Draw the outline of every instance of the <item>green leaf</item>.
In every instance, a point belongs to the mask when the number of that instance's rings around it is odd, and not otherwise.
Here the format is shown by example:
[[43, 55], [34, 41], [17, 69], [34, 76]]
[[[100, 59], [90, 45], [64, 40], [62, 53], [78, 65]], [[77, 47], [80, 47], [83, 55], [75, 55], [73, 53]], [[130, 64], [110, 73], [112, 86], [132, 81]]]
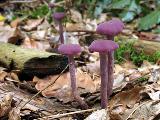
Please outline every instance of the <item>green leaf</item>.
[[123, 13], [122, 16], [122, 20], [128, 22], [134, 19], [135, 16], [141, 13], [141, 7], [137, 4], [136, 0], [132, 0], [132, 1], [128, 9], [128, 11]]
[[110, 8], [115, 9], [121, 9], [129, 5], [131, 1], [132, 0], [117, 0], [115, 1], [114, 1], [110, 7]]
[[99, 16], [97, 15], [99, 15], [104, 11], [102, 10], [106, 9], [106, 6], [109, 6], [107, 5], [111, 3], [111, 0], [99, 0], [97, 3], [97, 4], [94, 11], [94, 16], [97, 17]]
[[151, 28], [156, 24], [159, 24], [160, 22], [160, 10], [158, 9], [152, 12], [146, 16], [140, 19], [138, 27], [138, 30], [147, 30]]

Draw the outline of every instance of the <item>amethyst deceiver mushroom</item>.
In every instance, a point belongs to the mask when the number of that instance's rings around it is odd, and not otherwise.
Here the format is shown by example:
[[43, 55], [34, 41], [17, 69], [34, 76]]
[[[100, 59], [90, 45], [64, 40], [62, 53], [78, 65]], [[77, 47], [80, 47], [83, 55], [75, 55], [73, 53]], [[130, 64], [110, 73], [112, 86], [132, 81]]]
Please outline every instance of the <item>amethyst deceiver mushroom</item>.
[[[96, 30], [97, 33], [103, 35], [105, 35], [109, 40], [113, 40], [114, 42], [114, 36], [118, 35], [123, 29], [124, 27], [124, 25], [122, 21], [118, 19], [112, 19], [112, 20], [105, 22], [99, 24]], [[114, 60], [114, 51], [111, 55], [109, 52], [108, 57], [108, 69], [109, 73], [108, 77], [109, 81], [108, 86], [108, 98], [112, 93], [113, 84], [114, 80], [113, 76]]]
[[118, 19], [112, 19], [112, 20], [105, 22], [99, 24], [96, 30], [97, 33], [102, 35], [106, 35], [106, 37], [110, 40], [114, 40], [114, 36], [118, 35], [121, 31], [122, 33], [122, 31], [124, 27], [124, 25], [122, 21]]
[[58, 51], [62, 54], [66, 55], [68, 57], [69, 67], [70, 74], [71, 84], [72, 94], [75, 100], [79, 103], [82, 108], [87, 109], [88, 107], [88, 106], [82, 99], [78, 94], [77, 89], [76, 80], [75, 69], [75, 65], [74, 56], [80, 53], [81, 52], [81, 48], [80, 45], [76, 44], [61, 44], [58, 49]]
[[53, 14], [53, 17], [58, 24], [59, 25], [59, 29], [60, 39], [61, 44], [64, 44], [64, 39], [63, 32], [63, 28], [62, 21], [65, 16], [65, 13], [63, 12], [57, 12]]
[[118, 44], [113, 41], [109, 40], [96, 40], [94, 41], [93, 41], [89, 47], [89, 51], [92, 52], [99, 52], [100, 60], [100, 67], [101, 83], [101, 108], [106, 108], [108, 104], [108, 92], [107, 94], [108, 90], [107, 92], [109, 86], [108, 85], [109, 79], [108, 75], [109, 77], [108, 65], [107, 54], [111, 54], [114, 50], [118, 48]]

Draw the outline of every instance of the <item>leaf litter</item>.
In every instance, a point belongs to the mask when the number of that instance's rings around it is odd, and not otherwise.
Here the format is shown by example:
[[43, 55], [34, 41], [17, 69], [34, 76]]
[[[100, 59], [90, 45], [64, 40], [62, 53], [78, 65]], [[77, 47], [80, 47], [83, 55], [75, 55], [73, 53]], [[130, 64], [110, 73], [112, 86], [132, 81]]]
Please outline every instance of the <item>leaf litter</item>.
[[[84, 119], [89, 120], [127, 120], [131, 119], [135, 120], [137, 119], [152, 120], [157, 117], [160, 113], [159, 109], [160, 107], [160, 86], [159, 88], [160, 80], [160, 69], [158, 65], [153, 65], [149, 63], [145, 62], [142, 66], [138, 68], [130, 61], [126, 61], [123, 65], [115, 64], [114, 83], [113, 90], [113, 94], [109, 100], [109, 106], [107, 110], [103, 110], [105, 109], [95, 111], [91, 114], [84, 115]], [[9, 120], [18, 120], [26, 117], [30, 115], [33, 117], [44, 117], [54, 115], [58, 115], [61, 113], [74, 112], [80, 110], [75, 104], [71, 95], [70, 88], [70, 81], [69, 72], [63, 73], [60, 78], [55, 81], [57, 75], [50, 75], [43, 78], [39, 78], [36, 76], [30, 81], [25, 82], [28, 84], [31, 83], [31, 87], [35, 88], [39, 91], [45, 88], [51, 82], [56, 81], [53, 85], [42, 91], [42, 96], [38, 96], [34, 99], [29, 102], [24, 108], [20, 110], [20, 107], [34, 95], [30, 90], [30, 92], [23, 90], [19, 88], [21, 83], [24, 83], [19, 80], [17, 73], [8, 71], [4, 69], [0, 69], [0, 101], [0, 117], [5, 117], [7, 116]], [[5, 26], [3, 23], [0, 27], [0, 31], [1, 41], [10, 43], [15, 44], [19, 43], [22, 47], [32, 49], [37, 49], [45, 51], [49, 48], [52, 48], [51, 44], [48, 43], [48, 39], [53, 38], [51, 42], [57, 45], [56, 38], [60, 37], [51, 31], [51, 26], [45, 18], [41, 19], [31, 20], [25, 20], [18, 18], [11, 22], [10, 26]], [[91, 103], [90, 107], [99, 109], [100, 93], [100, 77], [99, 58], [97, 54], [90, 55], [87, 51], [87, 55], [85, 66], [77, 67], [77, 80], [78, 90], [80, 94], [87, 103]], [[66, 23], [66, 39], [73, 39], [68, 43], [73, 43], [79, 39], [82, 39], [78, 36], [79, 32], [75, 31], [77, 30], [81, 31], [80, 33], [84, 33], [84, 31], [94, 33], [97, 25], [97, 21], [95, 20], [86, 19], [84, 20], [79, 12], [73, 9], [71, 12], [71, 20], [76, 23]], [[155, 35], [148, 35], [142, 32], [140, 37], [144, 37], [148, 39], [154, 39]], [[68, 117], [67, 115], [59, 119], [73, 119], [75, 113]], [[106, 20], [106, 16], [99, 19], [99, 23]], [[54, 26], [52, 29], [56, 29]]]

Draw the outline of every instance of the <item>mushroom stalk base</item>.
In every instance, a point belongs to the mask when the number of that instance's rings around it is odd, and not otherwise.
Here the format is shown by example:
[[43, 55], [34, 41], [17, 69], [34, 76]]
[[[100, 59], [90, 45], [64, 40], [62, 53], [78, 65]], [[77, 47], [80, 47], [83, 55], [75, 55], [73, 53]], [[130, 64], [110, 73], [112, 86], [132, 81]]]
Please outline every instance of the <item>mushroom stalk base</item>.
[[82, 99], [78, 94], [77, 89], [76, 81], [75, 70], [75, 64], [74, 57], [73, 56], [69, 56], [68, 58], [69, 64], [69, 68], [70, 74], [71, 84], [72, 94], [74, 98], [80, 105], [83, 109], [87, 109], [88, 107], [88, 106]]
[[107, 105], [108, 101], [107, 91], [108, 77], [107, 63], [108, 59], [107, 61], [107, 55], [105, 53], [101, 53], [99, 54], [100, 56], [100, 69], [101, 73], [100, 71], [101, 77], [101, 107], [102, 109], [107, 107], [108, 103]]

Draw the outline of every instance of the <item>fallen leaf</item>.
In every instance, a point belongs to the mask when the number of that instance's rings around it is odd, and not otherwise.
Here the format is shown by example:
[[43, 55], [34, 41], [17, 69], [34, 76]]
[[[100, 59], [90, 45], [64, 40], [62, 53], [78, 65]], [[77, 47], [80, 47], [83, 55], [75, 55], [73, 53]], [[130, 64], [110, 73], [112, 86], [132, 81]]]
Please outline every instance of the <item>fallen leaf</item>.
[[[70, 75], [68, 71], [67, 73], [65, 73], [61, 76], [60, 77], [54, 84], [42, 92], [42, 95], [48, 97], [55, 97], [59, 99], [60, 100], [61, 100], [66, 103], [67, 102], [71, 100], [73, 98], [69, 98], [71, 97], [70, 88]], [[80, 93], [84, 93], [89, 92], [91, 93], [96, 91], [97, 88], [95, 84], [94, 83], [94, 82], [89, 75], [79, 70], [78, 69], [76, 74], [77, 78], [77, 88]], [[35, 77], [33, 80], [34, 81], [38, 81], [35, 87], [36, 87], [37, 90], [41, 90], [43, 89], [52, 82], [54, 82], [57, 77], [58, 76], [52, 75], [54, 76], [49, 76], [43, 79], [39, 79]]]
[[15, 28], [21, 23], [22, 19], [18, 18], [14, 20], [10, 23], [10, 24], [12, 28]]
[[20, 30], [16, 28], [12, 28], [9, 26], [0, 26], [0, 39], [1, 37], [0, 41], [3, 42], [8, 42], [14, 44], [15, 44], [19, 41], [18, 40], [23, 38], [23, 36], [20, 31]]
[[27, 25], [26, 25], [22, 28], [27, 31], [30, 31], [36, 29], [38, 26], [39, 25], [42, 23], [43, 19], [41, 18], [42, 19], [38, 19], [34, 20], [36, 19], [30, 20], [27, 21]]
[[82, 16], [79, 12], [74, 9], [71, 9], [70, 12], [71, 15], [70, 18], [73, 22], [79, 23], [82, 22]]
[[110, 120], [109, 114], [107, 110], [103, 109], [99, 110], [98, 110], [94, 112], [85, 119], [86, 120]]
[[8, 115], [9, 119], [7, 120], [21, 120], [20, 113], [20, 109], [18, 108], [13, 108], [9, 113], [9, 117]]
[[127, 107], [133, 107], [135, 103], [139, 101], [140, 99], [140, 92], [145, 88], [141, 87], [138, 87], [138, 86], [130, 90], [126, 91], [119, 92], [119, 93], [114, 96], [109, 103], [110, 108], [114, 108], [114, 105], [115, 107], [118, 103], [118, 105], [122, 105], [124, 107], [124, 111]]
[[11, 109], [11, 104], [13, 96], [9, 94], [5, 95], [0, 103], [0, 117], [2, 117], [6, 115], [8, 115], [8, 114]]
[[3, 71], [0, 71], [0, 81], [3, 82], [5, 77], [7, 76], [7, 72]]

